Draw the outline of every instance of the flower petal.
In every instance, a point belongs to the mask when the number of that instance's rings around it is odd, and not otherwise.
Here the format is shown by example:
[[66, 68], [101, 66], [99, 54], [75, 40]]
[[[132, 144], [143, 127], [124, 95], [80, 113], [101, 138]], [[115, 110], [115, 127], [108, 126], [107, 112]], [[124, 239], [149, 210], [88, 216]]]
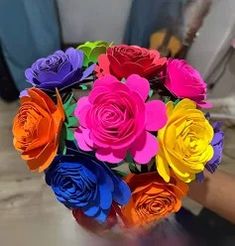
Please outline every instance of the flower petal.
[[138, 164], [147, 164], [156, 154], [158, 150], [158, 143], [156, 140], [155, 136], [146, 131], [142, 133], [140, 137], [136, 139], [136, 140], [132, 145], [130, 149], [130, 152], [134, 159]]
[[62, 79], [72, 70], [72, 66], [70, 62], [68, 61], [67, 61], [60, 65], [60, 69], [59, 67], [57, 74], [59, 78], [60, 77]]
[[94, 206], [89, 206], [86, 208], [82, 208], [83, 211], [85, 215], [89, 216], [87, 217], [92, 217], [96, 215], [99, 211], [100, 210], [99, 206], [98, 206], [92, 205]]
[[113, 83], [117, 83], [116, 82], [120, 83], [117, 79], [117, 78], [111, 75], [106, 75], [94, 81], [93, 87], [96, 88], [94, 87], [103, 86], [108, 86]]
[[167, 122], [166, 106], [165, 105], [162, 101], [158, 100], [152, 100], [154, 101], [150, 101], [145, 104], [146, 120], [146, 130], [151, 131], [156, 131], [163, 127]]
[[126, 149], [112, 150], [109, 148], [105, 149], [99, 148], [98, 150], [97, 148], [96, 155], [97, 159], [111, 163], [117, 163], [121, 162], [125, 158], [127, 150]]
[[33, 83], [34, 73], [33, 75], [33, 70], [30, 68], [29, 68], [25, 70], [25, 76], [27, 80], [31, 83]]
[[85, 107], [89, 105], [90, 105], [89, 101], [87, 96], [83, 96], [85, 97], [82, 97], [78, 100], [76, 108], [74, 112], [74, 115], [79, 118], [80, 116], [80, 111]]
[[78, 119], [81, 126], [86, 127], [87, 125], [86, 120], [87, 114], [90, 108], [91, 108], [91, 104], [89, 102], [88, 97], [82, 97], [82, 99], [81, 97], [77, 103], [77, 106], [75, 110], [75, 115]]
[[81, 127], [77, 129], [74, 134], [76, 141], [80, 149], [86, 151], [90, 151], [94, 150], [92, 148], [92, 141], [89, 137], [89, 132], [91, 132], [87, 129], [81, 128]]
[[30, 160], [27, 161], [27, 165], [29, 166], [30, 170], [38, 170], [40, 172], [44, 171], [52, 162], [55, 157], [57, 152], [58, 146], [53, 145], [55, 144], [50, 144], [38, 158]]
[[79, 80], [83, 80], [92, 74], [94, 70], [95, 66], [95, 64], [93, 64], [87, 68], [86, 69], [83, 73], [82, 78]]
[[127, 184], [123, 181], [117, 181], [115, 176], [114, 181], [114, 185], [113, 200], [119, 204], [122, 205], [124, 205], [128, 203], [131, 197], [131, 193], [130, 189]]
[[72, 48], [68, 48], [65, 52], [65, 53], [68, 57], [69, 60], [73, 67], [73, 69], [77, 69], [82, 67], [83, 63], [83, 52], [79, 50]]
[[108, 58], [105, 54], [101, 54], [98, 58], [98, 64], [100, 65], [96, 65], [95, 70], [97, 76], [100, 77], [101, 77], [107, 74], [110, 74], [110, 68], [109, 70], [110, 63]]
[[126, 81], [126, 85], [133, 91], [136, 91], [141, 97], [144, 101], [147, 99], [149, 93], [150, 87], [149, 83], [147, 79], [143, 78], [136, 74], [132, 74], [134, 75], [129, 76]]
[[213, 108], [213, 104], [209, 101], [203, 101], [201, 102], [197, 102], [197, 105], [201, 108], [205, 109], [209, 109]]

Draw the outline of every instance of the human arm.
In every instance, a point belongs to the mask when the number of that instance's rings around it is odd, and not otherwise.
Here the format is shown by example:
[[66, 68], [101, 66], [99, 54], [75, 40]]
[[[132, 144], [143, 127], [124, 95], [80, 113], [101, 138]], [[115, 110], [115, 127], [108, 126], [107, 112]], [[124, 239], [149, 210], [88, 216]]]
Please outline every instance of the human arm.
[[222, 217], [234, 223], [235, 223], [235, 176], [219, 170], [217, 170], [213, 175], [208, 172], [205, 173], [205, 180], [203, 183], [191, 182], [190, 187], [189, 196], [191, 199], [196, 201], [205, 207], [211, 210]]

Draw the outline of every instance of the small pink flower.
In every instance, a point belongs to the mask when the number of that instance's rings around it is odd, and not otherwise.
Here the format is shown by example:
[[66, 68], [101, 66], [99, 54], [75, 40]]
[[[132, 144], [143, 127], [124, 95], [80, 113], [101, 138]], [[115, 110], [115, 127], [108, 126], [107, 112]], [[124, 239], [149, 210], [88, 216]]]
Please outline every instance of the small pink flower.
[[176, 59], [169, 59], [167, 65], [167, 78], [165, 84], [166, 88], [177, 97], [182, 98], [188, 98], [196, 102], [199, 107], [204, 108], [209, 108], [212, 106], [210, 102], [206, 102], [207, 88], [206, 84], [202, 78], [199, 72], [190, 65], [184, 60]]
[[127, 153], [131, 154], [136, 162], [140, 164], [145, 164], [149, 162], [153, 156], [155, 156], [158, 150], [158, 144], [154, 135], [151, 134], [150, 131], [156, 131], [164, 126], [167, 122], [166, 109], [165, 104], [158, 100], [153, 100], [145, 103], [150, 89], [149, 82], [138, 75], [133, 75], [129, 76], [124, 84], [111, 75], [107, 75], [96, 80], [92, 90], [88, 96], [80, 98], [75, 111], [75, 115], [79, 120], [80, 126], [75, 133], [75, 137], [79, 147], [85, 151], [95, 151], [97, 159], [111, 163], [119, 163], [126, 157]]

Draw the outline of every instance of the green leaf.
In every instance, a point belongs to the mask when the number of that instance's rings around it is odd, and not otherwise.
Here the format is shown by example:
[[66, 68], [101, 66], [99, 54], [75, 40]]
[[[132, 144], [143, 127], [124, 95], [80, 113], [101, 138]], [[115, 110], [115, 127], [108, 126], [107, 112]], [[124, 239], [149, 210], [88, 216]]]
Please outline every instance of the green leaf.
[[84, 91], [87, 91], [88, 89], [88, 87], [84, 84], [82, 84], [78, 86]]
[[154, 90], [150, 89], [149, 93], [149, 97], [150, 99], [153, 95], [153, 91]]
[[76, 127], [78, 124], [78, 119], [75, 117], [71, 116], [67, 118], [67, 123], [65, 123], [67, 127]]
[[65, 111], [67, 117], [68, 117], [72, 115], [76, 107], [76, 103], [69, 105]]
[[96, 63], [99, 55], [105, 53], [107, 48], [106, 46], [96, 46], [91, 52], [89, 58], [90, 61], [94, 63]]
[[136, 166], [133, 162], [130, 162], [129, 164], [129, 168], [132, 173], [140, 173], [140, 172]]
[[62, 151], [62, 154], [65, 155], [66, 155], [67, 151], [67, 148], [64, 141], [64, 147]]
[[169, 102], [170, 101], [170, 97], [164, 97], [164, 102], [165, 104]]
[[61, 153], [62, 151], [62, 154], [66, 154], [67, 149], [65, 144], [66, 134], [66, 129], [64, 125], [61, 131], [60, 142], [60, 144], [59, 149]]
[[127, 173], [124, 172], [119, 170], [113, 169], [114, 172], [119, 176], [123, 177], [127, 176]]
[[127, 152], [126, 158], [125, 158], [128, 163], [133, 163], [133, 160], [130, 154], [128, 153]]
[[130, 154], [128, 153], [125, 159], [126, 161], [127, 163], [128, 161], [129, 170], [133, 173], [139, 173], [139, 171], [135, 164], [134, 162], [133, 164], [133, 160]]
[[74, 95], [72, 92], [71, 94], [67, 101], [63, 104], [64, 108], [65, 112], [66, 110], [69, 106], [71, 103], [73, 99]]
[[174, 104], [174, 106], [178, 104], [180, 101], [180, 99], [176, 99], [178, 100], [175, 100], [173, 104]]
[[71, 141], [72, 141], [76, 138], [74, 138], [74, 134], [72, 130], [68, 128], [66, 128], [66, 140]]

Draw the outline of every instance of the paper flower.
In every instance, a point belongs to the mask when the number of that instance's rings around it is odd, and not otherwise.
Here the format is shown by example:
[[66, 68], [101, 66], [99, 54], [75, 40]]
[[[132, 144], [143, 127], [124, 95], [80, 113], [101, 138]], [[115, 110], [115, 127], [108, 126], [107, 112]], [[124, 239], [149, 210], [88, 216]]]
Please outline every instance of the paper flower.
[[212, 103], [206, 102], [207, 90], [207, 86], [200, 74], [197, 70], [190, 65], [184, 60], [176, 59], [169, 59], [167, 63], [167, 78], [165, 84], [166, 88], [177, 97], [182, 98], [187, 98], [192, 100], [196, 102], [198, 106], [204, 108], [208, 108], [212, 107]]
[[154, 137], [149, 131], [156, 131], [163, 127], [167, 121], [165, 104], [159, 100], [155, 100], [145, 103], [150, 89], [149, 84], [147, 80], [137, 75], [132, 75], [126, 79], [125, 85], [111, 75], [107, 75], [95, 81], [93, 89], [87, 97], [80, 98], [75, 109], [75, 115], [79, 120], [80, 126], [75, 133], [75, 138], [80, 148], [85, 151], [90, 151], [95, 150], [97, 159], [111, 163], [118, 163], [122, 161], [128, 152], [133, 156], [135, 161], [140, 164], [145, 164], [149, 162], [153, 156], [157, 153], [158, 145]]
[[166, 58], [161, 58], [160, 53], [156, 50], [151, 50], [143, 48], [138, 46], [132, 45], [131, 46], [125, 45], [117, 45], [108, 48], [106, 53], [99, 56], [98, 60], [98, 64], [95, 69], [98, 77], [100, 77], [107, 74], [111, 74], [115, 76], [119, 79], [126, 78], [132, 74], [137, 74], [143, 77], [147, 78], [151, 78], [157, 75], [160, 69], [164, 66], [166, 62]]
[[97, 41], [91, 42], [89, 41], [82, 44], [77, 47], [78, 50], [82, 50], [84, 54], [84, 60], [83, 65], [87, 67], [90, 63], [96, 63], [99, 55], [105, 53], [109, 45], [109, 43], [104, 41]]
[[101, 234], [110, 229], [118, 223], [118, 221], [116, 213], [114, 209], [112, 208], [109, 213], [105, 222], [103, 223], [102, 224], [95, 220], [91, 217], [87, 217], [80, 209], [73, 209], [72, 212], [73, 215], [79, 225], [80, 225], [87, 230], [93, 232], [91, 233]]
[[56, 51], [55, 53], [45, 58], [39, 58], [36, 62], [32, 64], [31, 68], [26, 69], [25, 74], [28, 81], [33, 85], [39, 88], [49, 90], [53, 90], [56, 88], [61, 89], [69, 87], [81, 81], [89, 76], [93, 71], [94, 67], [93, 65], [89, 67], [84, 71], [82, 70], [84, 56], [82, 51], [77, 50], [73, 48], [69, 48], [64, 52], [61, 50]]
[[207, 163], [205, 167], [208, 168], [206, 169], [212, 173], [214, 173], [218, 166], [221, 162], [222, 158], [222, 154], [224, 145], [224, 133], [221, 128], [222, 125], [221, 122], [215, 122], [213, 125], [214, 132], [214, 136], [212, 141], [211, 144], [213, 146], [214, 152], [213, 158]]
[[101, 162], [89, 156], [77, 153], [77, 156], [63, 156], [56, 158], [50, 167], [46, 172], [46, 182], [51, 187], [55, 194], [57, 199], [66, 206], [70, 208], [80, 208], [86, 216], [91, 217], [100, 222], [104, 222], [108, 215], [113, 201], [121, 205], [126, 204], [129, 200], [131, 195], [130, 190], [126, 183], [112, 173], [112, 171]]
[[57, 91], [57, 107], [50, 97], [42, 91], [35, 88], [27, 89], [27, 93], [20, 98], [21, 105], [13, 123], [14, 146], [21, 154], [22, 159], [26, 160], [28, 165], [31, 170], [39, 170], [40, 172], [46, 169], [52, 162], [57, 152], [61, 128], [64, 121], [64, 114], [62, 102], [60, 96]]
[[173, 102], [171, 101], [167, 103], [167, 109], [168, 121], [164, 128], [160, 129], [158, 132], [158, 139], [160, 146], [159, 154], [156, 157], [156, 163], [158, 172], [167, 183], [170, 179], [170, 167], [177, 177], [187, 183], [188, 183], [195, 179], [195, 175], [203, 171], [206, 164], [213, 156], [214, 151], [211, 143], [214, 134], [213, 129], [204, 115], [200, 110], [196, 109], [196, 103], [189, 99], [182, 99], [174, 108]]
[[178, 211], [181, 207], [181, 200], [184, 195], [186, 195], [188, 188], [187, 184], [179, 180], [175, 177], [171, 177], [170, 183], [165, 183], [163, 179], [154, 172], [149, 172], [136, 175], [131, 174], [127, 176], [126, 181], [130, 188], [132, 192], [132, 196], [128, 204], [122, 207], [121, 211], [124, 218], [124, 222], [130, 227], [136, 227], [145, 225], [149, 223], [154, 222], [166, 217], [170, 214]]

